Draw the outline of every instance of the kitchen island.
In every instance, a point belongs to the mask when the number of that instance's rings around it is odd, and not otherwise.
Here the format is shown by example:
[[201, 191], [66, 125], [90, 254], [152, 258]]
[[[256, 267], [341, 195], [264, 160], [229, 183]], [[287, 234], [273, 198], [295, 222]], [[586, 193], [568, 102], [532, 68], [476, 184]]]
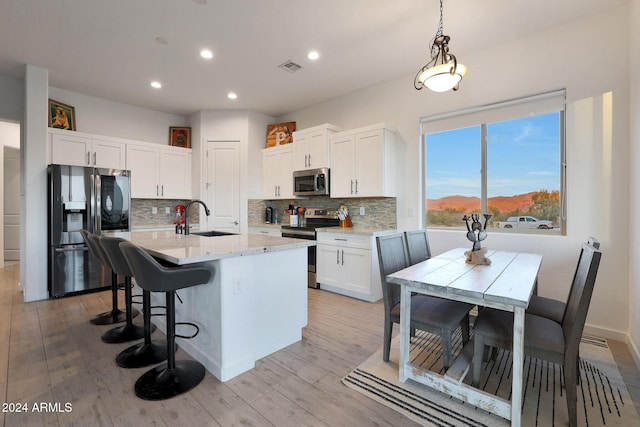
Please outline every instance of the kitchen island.
[[[177, 339], [178, 345], [207, 368], [219, 381], [226, 381], [253, 368], [257, 360], [300, 340], [302, 336], [302, 329], [307, 323], [307, 247], [316, 243], [311, 241], [256, 234], [242, 234], [210, 237], [176, 234], [172, 231], [133, 231], [112, 233], [107, 235], [124, 238], [145, 249], [153, 256], [177, 265], [196, 264], [209, 268], [213, 274], [209, 283], [176, 291], [184, 303], [176, 302], [176, 322], [194, 322], [201, 329], [194, 339]], [[152, 305], [165, 305], [164, 295], [152, 292]], [[194, 328], [177, 324], [176, 334], [191, 335]], [[164, 316], [155, 316], [151, 319], [161, 330], [166, 331]]]

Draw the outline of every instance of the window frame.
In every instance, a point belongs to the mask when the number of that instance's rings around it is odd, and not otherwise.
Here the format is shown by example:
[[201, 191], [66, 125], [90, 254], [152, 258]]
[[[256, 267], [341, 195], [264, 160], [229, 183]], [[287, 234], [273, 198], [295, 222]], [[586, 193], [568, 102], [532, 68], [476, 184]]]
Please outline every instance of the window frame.
[[[567, 193], [566, 176], [567, 161], [566, 156], [566, 89], [552, 91], [474, 107], [420, 118], [420, 151], [421, 173], [419, 187], [421, 198], [421, 205], [420, 214], [423, 227], [435, 230], [449, 230], [449, 227], [440, 227], [427, 224], [426, 163], [426, 135], [432, 133], [458, 129], [471, 126], [480, 126], [481, 130], [480, 182], [481, 194], [481, 212], [485, 214], [488, 210], [487, 167], [487, 124], [555, 112], [559, 113], [560, 161], [560, 178], [559, 182], [560, 200], [559, 235], [565, 236], [567, 231], [566, 220]], [[537, 234], [537, 229], [512, 229], [507, 232], [515, 234]], [[460, 117], [462, 124], [452, 126]], [[482, 120], [474, 123], [474, 119]], [[516, 113], [511, 112], [512, 107]]]

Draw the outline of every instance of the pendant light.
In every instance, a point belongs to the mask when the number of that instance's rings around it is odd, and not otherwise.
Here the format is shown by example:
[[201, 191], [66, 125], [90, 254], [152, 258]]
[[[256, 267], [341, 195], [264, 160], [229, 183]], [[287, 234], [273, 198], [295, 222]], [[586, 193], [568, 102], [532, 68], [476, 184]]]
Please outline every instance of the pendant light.
[[467, 67], [462, 64], [458, 63], [456, 58], [453, 54], [449, 53], [449, 45], [450, 37], [443, 34], [443, 0], [440, 0], [440, 17], [439, 26], [436, 35], [430, 44], [431, 60], [418, 71], [414, 80], [414, 86], [418, 91], [425, 87], [436, 92], [444, 92], [453, 89], [454, 91], [458, 90], [460, 81], [467, 71]]

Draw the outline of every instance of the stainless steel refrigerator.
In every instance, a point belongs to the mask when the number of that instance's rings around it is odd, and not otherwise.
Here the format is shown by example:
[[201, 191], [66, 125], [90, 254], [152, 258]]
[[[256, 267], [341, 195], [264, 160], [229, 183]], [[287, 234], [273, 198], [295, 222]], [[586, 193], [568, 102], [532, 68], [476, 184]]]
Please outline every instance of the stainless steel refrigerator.
[[130, 171], [66, 165], [49, 165], [48, 170], [48, 188], [49, 210], [48, 240], [49, 256], [48, 281], [50, 297], [58, 297], [103, 289], [111, 286], [111, 272], [102, 266], [98, 259], [90, 254], [80, 232], [81, 228], [99, 234], [104, 231], [114, 230], [129, 231], [131, 202], [130, 195]]

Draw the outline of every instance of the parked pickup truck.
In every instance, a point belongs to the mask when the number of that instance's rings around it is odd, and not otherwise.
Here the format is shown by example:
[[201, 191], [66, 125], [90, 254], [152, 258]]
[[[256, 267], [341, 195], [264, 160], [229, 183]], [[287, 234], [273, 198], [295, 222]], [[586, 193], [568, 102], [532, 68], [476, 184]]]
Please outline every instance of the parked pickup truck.
[[530, 229], [552, 229], [553, 225], [551, 221], [545, 220], [540, 220], [534, 217], [530, 216], [515, 216], [507, 218], [507, 221], [498, 221], [498, 228], [507, 228]]

